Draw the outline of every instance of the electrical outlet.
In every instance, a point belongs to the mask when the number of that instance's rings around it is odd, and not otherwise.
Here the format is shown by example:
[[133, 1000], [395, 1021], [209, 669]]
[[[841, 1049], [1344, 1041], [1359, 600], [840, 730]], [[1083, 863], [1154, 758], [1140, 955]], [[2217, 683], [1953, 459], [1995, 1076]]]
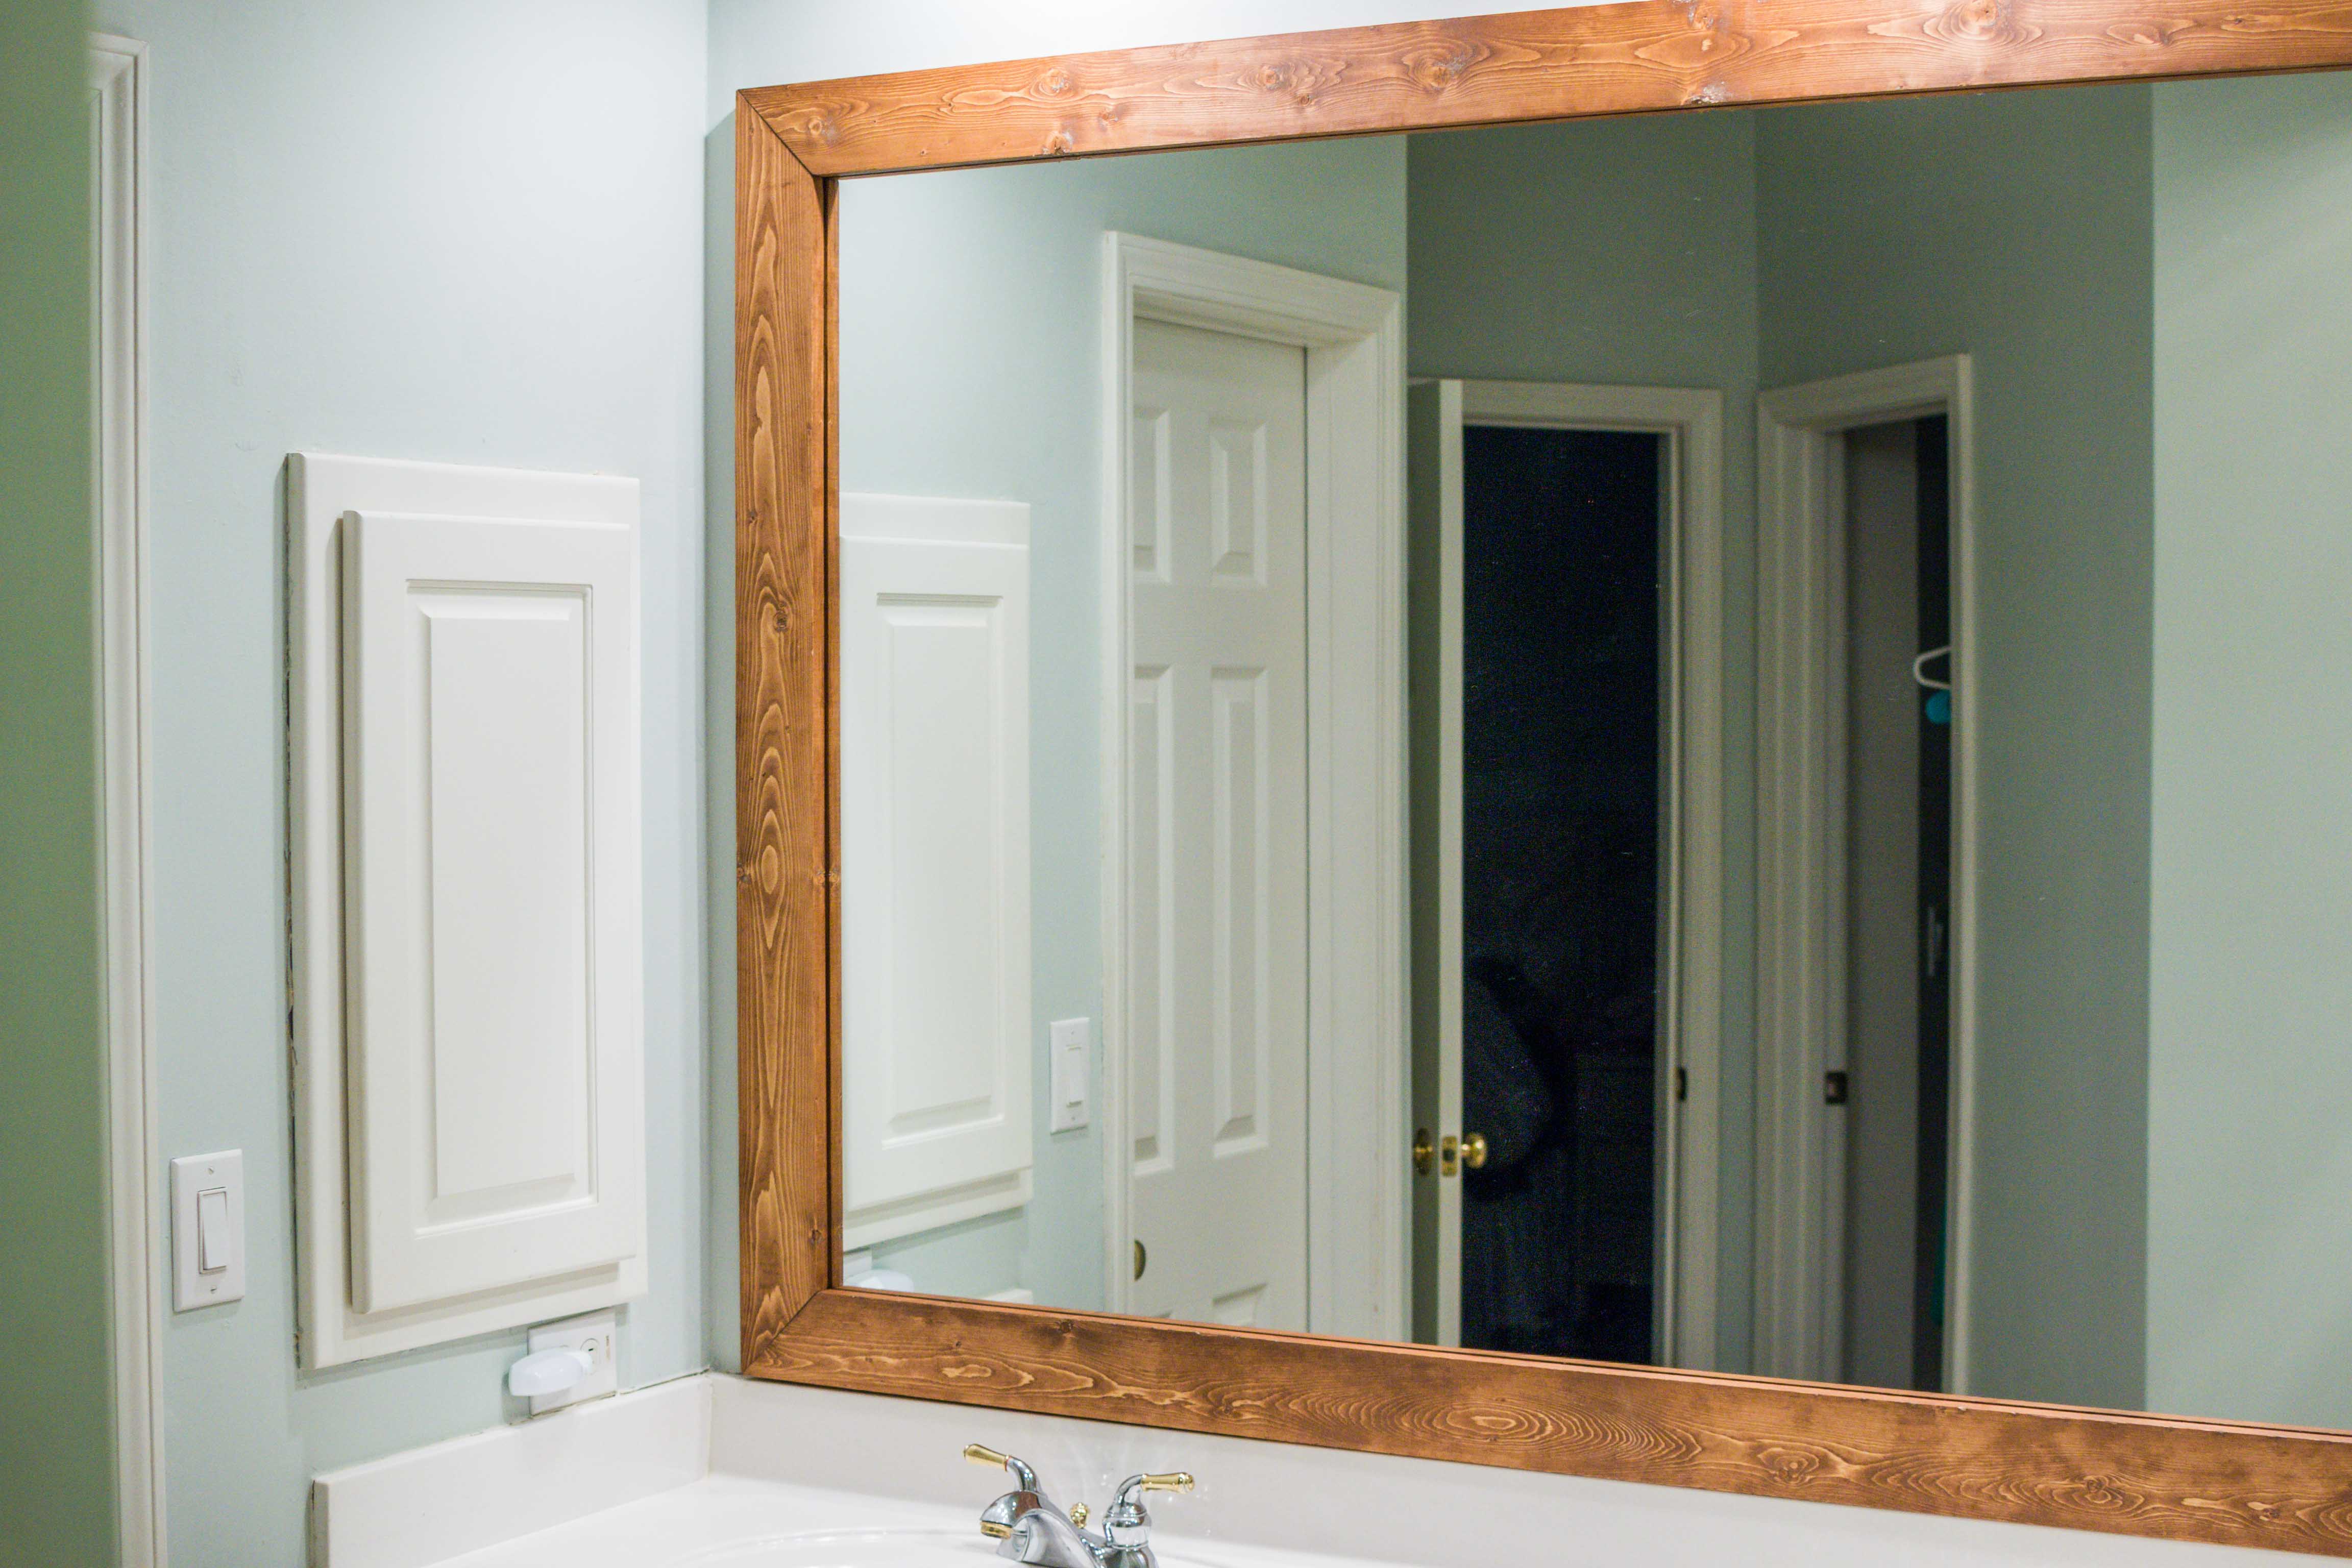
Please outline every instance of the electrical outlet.
[[533, 1352], [554, 1349], [576, 1349], [589, 1353], [592, 1363], [590, 1373], [578, 1385], [558, 1394], [530, 1398], [530, 1414], [537, 1415], [617, 1392], [617, 1317], [614, 1310], [606, 1310], [534, 1327], [529, 1332], [529, 1352]]

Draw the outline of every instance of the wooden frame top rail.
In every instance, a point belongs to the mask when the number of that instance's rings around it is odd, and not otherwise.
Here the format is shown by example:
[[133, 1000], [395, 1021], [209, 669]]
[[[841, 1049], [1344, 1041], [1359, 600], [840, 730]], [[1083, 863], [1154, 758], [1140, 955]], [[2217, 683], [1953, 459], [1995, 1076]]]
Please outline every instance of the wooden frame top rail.
[[2250, 11], [2203, 0], [1640, 0], [1626, 4], [1024, 60], [754, 89], [738, 96], [736, 266], [736, 625], [740, 1297], [743, 1365], [750, 1375], [973, 1405], [1725, 1491], [2352, 1556], [2352, 1435], [1281, 1334], [840, 1289], [836, 180], [847, 176], [1050, 158], [1715, 107], [2061, 83], [2298, 70], [2352, 65], [2352, 0], [2287, 0]]
[[1901, 93], [2326, 68], [2352, 61], [2352, 3], [2297, 0], [2250, 9], [2205, 0], [2162, 5], [2079, 0], [1636, 0], [1620, 4], [1074, 55], [751, 89], [741, 95], [813, 175], [831, 178], [1088, 154], [1175, 149], [1269, 140], [1407, 132], [1704, 107], [1761, 105]]

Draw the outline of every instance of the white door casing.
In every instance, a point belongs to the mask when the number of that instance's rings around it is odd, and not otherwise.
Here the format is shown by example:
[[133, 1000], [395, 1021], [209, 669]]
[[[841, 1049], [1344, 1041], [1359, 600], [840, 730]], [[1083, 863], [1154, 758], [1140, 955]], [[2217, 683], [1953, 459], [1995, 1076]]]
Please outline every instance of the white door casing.
[[[1307, 1326], [1315, 1331], [1393, 1339], [1406, 1332], [1407, 1112], [1403, 1037], [1405, 1005], [1402, 399], [1401, 303], [1394, 292], [1114, 232], [1104, 237], [1103, 315], [1102, 708], [1104, 1039], [1101, 1109], [1108, 1128], [1124, 1127], [1129, 783], [1133, 658], [1129, 641], [1132, 331], [1139, 318], [1206, 329], [1304, 349], [1306, 626]], [[1132, 1150], [1114, 1135], [1106, 1138], [1105, 1296], [1110, 1310], [1128, 1310], [1133, 1283], [1129, 1199]]]
[[1033, 1181], [1028, 685], [1028, 507], [1018, 503], [845, 494], [841, 510], [842, 852], [844, 1247], [855, 1248], [1027, 1204]]
[[162, 1568], [166, 1552], [161, 1395], [164, 1229], [152, 1017], [146, 575], [146, 315], [143, 202], [148, 56], [142, 42], [94, 34], [88, 46], [92, 188], [94, 520], [100, 575], [103, 880], [107, 988], [110, 1342], [115, 1397], [117, 1550], [122, 1568]]
[[[1425, 1131], [1430, 1140], [1462, 1133], [1464, 1091], [1463, 849], [1463, 382], [1447, 379], [1416, 382], [1408, 392], [1408, 462], [1411, 561], [1409, 614], [1412, 877], [1413, 884], [1412, 1105], [1416, 1137]], [[1454, 1347], [1461, 1342], [1463, 1182], [1431, 1169], [1412, 1184], [1412, 1338], [1420, 1342]]]
[[1971, 362], [1965, 353], [1782, 388], [1759, 396], [1758, 868], [1755, 1368], [1757, 1373], [1833, 1381], [1842, 1363], [1845, 1146], [1843, 1110], [1825, 1104], [1824, 1074], [1847, 1067], [1846, 662], [1844, 430], [1940, 413], [1949, 420], [1952, 719], [1951, 994], [1944, 1391], [1969, 1393], [1977, 946], [1978, 706]]
[[[1659, 1364], [1708, 1369], [1717, 1360], [1723, 908], [1722, 393], [1713, 389], [1445, 380], [1416, 384], [1414, 419], [1415, 869], [1422, 881], [1415, 954], [1415, 1098], [1433, 1141], [1462, 1132], [1462, 1068], [1461, 883], [1462, 430], [1465, 426], [1654, 432], [1662, 437], [1660, 776], [1661, 795], [1657, 1188], [1653, 1353]], [[1417, 1182], [1415, 1287], [1423, 1332], [1438, 1343], [1459, 1342], [1460, 1182], [1433, 1171]]]
[[1129, 884], [1123, 1132], [1131, 1150], [1129, 1222], [1147, 1266], [1133, 1273], [1129, 1309], [1144, 1314], [1290, 1331], [1307, 1328], [1305, 377], [1300, 348], [1145, 320], [1132, 329], [1133, 489], [1129, 614], [1131, 708], [1127, 800]]

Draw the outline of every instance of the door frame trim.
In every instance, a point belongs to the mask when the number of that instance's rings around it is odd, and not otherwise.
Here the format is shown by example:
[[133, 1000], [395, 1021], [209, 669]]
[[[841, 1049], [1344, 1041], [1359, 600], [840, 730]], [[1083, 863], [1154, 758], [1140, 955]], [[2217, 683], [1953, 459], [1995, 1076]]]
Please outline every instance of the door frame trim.
[[123, 1568], [161, 1568], [165, 1559], [164, 1451], [161, 1401], [165, 1242], [153, 1026], [150, 705], [149, 701], [146, 163], [149, 56], [143, 41], [92, 33], [86, 46], [96, 166], [93, 182], [95, 527], [100, 571], [100, 768], [103, 815], [102, 898], [106, 926], [111, 1363], [114, 1370], [117, 1538]]
[[[1464, 379], [1462, 383], [1462, 426], [1633, 431], [1658, 434], [1667, 445], [1663, 470], [1669, 490], [1660, 555], [1662, 602], [1660, 764], [1661, 800], [1659, 993], [1671, 1002], [1660, 1009], [1658, 1184], [1673, 1201], [1656, 1205], [1654, 1255], [1664, 1261], [1653, 1341], [1658, 1365], [1711, 1369], [1717, 1357], [1724, 930], [1723, 543], [1724, 394], [1718, 389]], [[1674, 1068], [1686, 1068], [1689, 1098], [1676, 1100]]]
[[[1384, 1339], [1409, 1333], [1406, 1012], [1404, 538], [1402, 301], [1394, 291], [1112, 230], [1101, 247], [1102, 474], [1099, 538], [1103, 1048], [1099, 1104], [1105, 1166], [1104, 1262], [1107, 1310], [1127, 1310], [1129, 1162], [1124, 1158], [1124, 986], [1128, 726], [1131, 325], [1139, 317], [1297, 346], [1306, 352], [1308, 1069], [1308, 1321], [1312, 1331]], [[1365, 1110], [1387, 1136], [1368, 1141], [1317, 1136], [1318, 1130], [1361, 1123]], [[1343, 1053], [1321, 1047], [1341, 1038], [1370, 1048]]]
[[1759, 395], [1758, 871], [1755, 1355], [1760, 1373], [1837, 1382], [1842, 1363], [1844, 1119], [1823, 1102], [1823, 1073], [1846, 1066], [1846, 747], [1843, 433], [1855, 427], [1939, 414], [1948, 416], [1953, 737], [1950, 1080], [1944, 1381], [1947, 1393], [1969, 1393], [1978, 956], [1979, 778], [1973, 371], [1965, 353], [1784, 387]]

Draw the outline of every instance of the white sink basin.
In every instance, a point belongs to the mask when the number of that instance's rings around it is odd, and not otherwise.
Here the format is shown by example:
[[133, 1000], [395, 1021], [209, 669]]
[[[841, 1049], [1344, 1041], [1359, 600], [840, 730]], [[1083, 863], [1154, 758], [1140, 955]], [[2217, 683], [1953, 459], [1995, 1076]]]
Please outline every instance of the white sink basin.
[[675, 1559], [671, 1568], [971, 1568], [994, 1560], [993, 1542], [971, 1531], [887, 1529], [793, 1533], [729, 1543]]
[[[976, 1568], [997, 1561], [994, 1542], [971, 1531], [884, 1529], [783, 1534], [708, 1548], [671, 1561], [666, 1568]], [[1196, 1561], [1161, 1556], [1162, 1568], [1209, 1568]]]

